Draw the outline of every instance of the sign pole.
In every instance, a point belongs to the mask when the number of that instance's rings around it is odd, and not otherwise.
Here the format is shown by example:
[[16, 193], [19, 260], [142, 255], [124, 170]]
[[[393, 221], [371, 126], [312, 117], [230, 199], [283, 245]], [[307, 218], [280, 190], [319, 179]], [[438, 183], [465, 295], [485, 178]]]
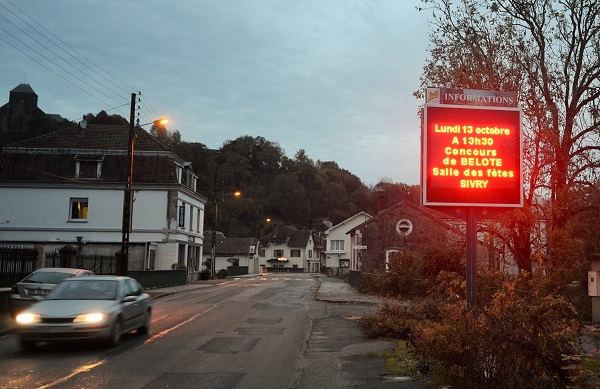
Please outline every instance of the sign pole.
[[466, 295], [467, 305], [469, 310], [475, 308], [477, 305], [477, 228], [476, 211], [474, 207], [467, 207], [466, 228]]

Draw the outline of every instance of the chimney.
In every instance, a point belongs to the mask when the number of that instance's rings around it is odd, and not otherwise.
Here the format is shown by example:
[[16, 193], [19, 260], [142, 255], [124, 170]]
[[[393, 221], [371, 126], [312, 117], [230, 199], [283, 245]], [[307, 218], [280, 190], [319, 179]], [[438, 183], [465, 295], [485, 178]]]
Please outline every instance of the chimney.
[[387, 200], [384, 193], [379, 193], [378, 206], [378, 213], [380, 213], [387, 208]]

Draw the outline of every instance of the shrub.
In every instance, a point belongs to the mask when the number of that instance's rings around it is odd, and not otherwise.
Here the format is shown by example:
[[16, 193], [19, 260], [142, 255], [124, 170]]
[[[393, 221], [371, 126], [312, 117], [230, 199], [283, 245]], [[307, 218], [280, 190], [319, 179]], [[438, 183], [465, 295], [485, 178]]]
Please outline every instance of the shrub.
[[574, 355], [577, 350], [578, 325], [572, 305], [560, 296], [543, 296], [536, 300], [525, 298], [519, 295], [511, 285], [506, 285], [505, 291], [497, 293], [491, 302], [479, 311], [467, 309], [464, 301], [448, 304], [441, 309], [441, 321], [417, 321], [411, 335], [411, 342], [423, 365], [428, 366], [433, 385], [467, 388], [564, 388], [569, 382], [570, 376], [567, 369], [572, 362], [565, 360], [562, 355]]
[[412, 316], [412, 310], [405, 306], [398, 306], [386, 305], [373, 315], [363, 317], [359, 319], [359, 324], [364, 334], [371, 338], [403, 339], [407, 340], [411, 331], [414, 320]]
[[226, 278], [228, 275], [228, 273], [226, 269], [220, 269], [217, 273], [217, 278], [222, 279]]

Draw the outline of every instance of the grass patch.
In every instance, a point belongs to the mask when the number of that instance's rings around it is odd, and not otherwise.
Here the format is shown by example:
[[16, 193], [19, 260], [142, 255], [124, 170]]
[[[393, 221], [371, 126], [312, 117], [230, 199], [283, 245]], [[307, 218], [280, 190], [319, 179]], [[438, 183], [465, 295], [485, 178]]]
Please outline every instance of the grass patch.
[[590, 378], [593, 383], [600, 385], [600, 358], [589, 356], [585, 356], [582, 361], [582, 365], [584, 370]]
[[415, 357], [414, 357], [411, 349], [404, 340], [397, 340], [395, 348], [396, 349], [374, 354], [373, 356], [385, 358], [386, 367], [390, 375], [416, 377], [420, 376], [420, 373], [417, 367], [417, 362]]

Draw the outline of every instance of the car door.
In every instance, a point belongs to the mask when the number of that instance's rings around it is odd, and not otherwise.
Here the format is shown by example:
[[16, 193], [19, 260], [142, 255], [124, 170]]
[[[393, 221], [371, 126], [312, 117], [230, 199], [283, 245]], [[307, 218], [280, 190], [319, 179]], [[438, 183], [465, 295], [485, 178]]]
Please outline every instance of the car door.
[[142, 325], [143, 323], [146, 305], [142, 295], [143, 294], [141, 288], [137, 282], [131, 279], [125, 279], [123, 283], [124, 298], [131, 296], [135, 298], [133, 301], [127, 301], [122, 303], [122, 314], [124, 322], [124, 327], [129, 330], [136, 328]]

